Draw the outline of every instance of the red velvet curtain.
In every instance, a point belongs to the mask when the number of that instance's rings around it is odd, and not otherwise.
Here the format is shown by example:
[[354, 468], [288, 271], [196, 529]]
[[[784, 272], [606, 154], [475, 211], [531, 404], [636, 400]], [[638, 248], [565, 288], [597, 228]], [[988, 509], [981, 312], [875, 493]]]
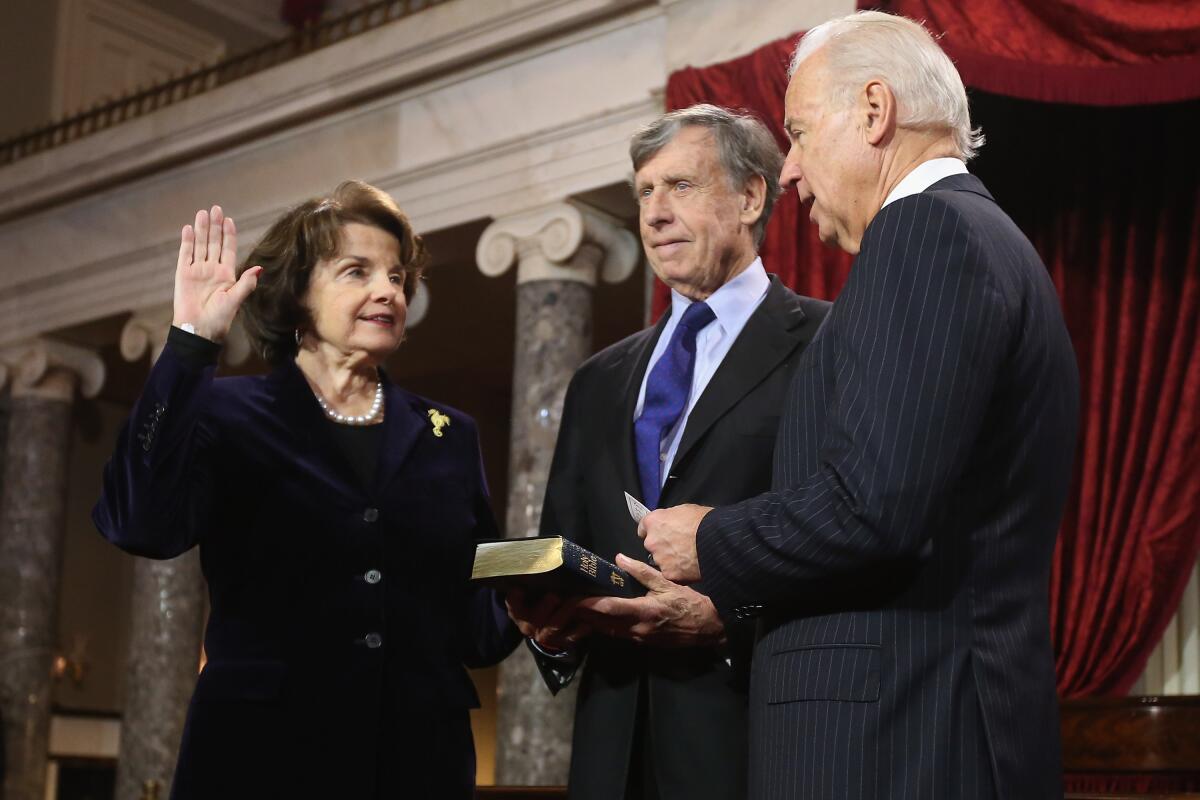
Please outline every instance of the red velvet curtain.
[[1041, 101], [1099, 105], [1127, 105], [1181, 101], [1200, 97], [1200, 3], [1195, 0], [948, 0], [885, 0], [859, 4], [879, 7], [924, 22], [931, 31], [944, 35], [940, 42], [955, 61], [968, 86], [1004, 95]]
[[1175, 611], [1200, 548], [1200, 283], [1200, 166], [1188, 120], [1200, 119], [1200, 101], [1126, 109], [1041, 104], [975, 92], [972, 101], [973, 118], [990, 138], [972, 168], [1035, 244], [1056, 283], [1079, 363], [1082, 389], [1081, 430], [1074, 482], [1057, 546], [1051, 586], [1051, 608], [1060, 692], [1066, 697], [1127, 694]]
[[[1133, 108], [1108, 108], [1047, 104], [973, 91], [972, 117], [988, 134], [988, 143], [972, 167], [1036, 245], [1055, 281], [1078, 356], [1083, 388], [1081, 434], [1073, 484], [1057, 548], [1050, 592], [1060, 691], [1064, 697], [1125, 694], [1138, 676], [1176, 608], [1200, 549], [1200, 266], [1200, 158], [1192, 140], [1200, 101]], [[778, 132], [792, 36], [731, 62], [674, 73], [667, 84], [667, 103], [672, 109], [703, 101], [751, 111]], [[849, 258], [823, 246], [793, 195], [778, 205], [762, 251], [767, 266], [798, 292], [833, 300], [848, 273]], [[655, 297], [655, 313], [666, 307], [668, 292], [659, 284]]]

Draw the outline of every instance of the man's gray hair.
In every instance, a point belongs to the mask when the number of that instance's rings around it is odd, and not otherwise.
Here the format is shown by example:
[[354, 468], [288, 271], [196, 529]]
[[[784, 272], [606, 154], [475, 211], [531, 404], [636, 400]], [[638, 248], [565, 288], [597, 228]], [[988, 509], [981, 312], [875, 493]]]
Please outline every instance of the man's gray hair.
[[755, 247], [760, 245], [776, 200], [780, 193], [779, 177], [783, 163], [783, 157], [773, 136], [762, 123], [752, 116], [709, 104], [699, 104], [669, 113], [637, 130], [630, 140], [630, 156], [635, 172], [667, 145], [687, 126], [707, 129], [713, 137], [721, 165], [730, 184], [737, 191], [741, 191], [756, 175], [765, 179], [766, 187], [762, 213], [753, 228]]
[[979, 128], [972, 129], [966, 92], [960, 76], [951, 60], [922, 25], [904, 17], [876, 11], [862, 11], [825, 22], [807, 32], [797, 46], [789, 68], [789, 77], [794, 74], [802, 62], [819, 50], [826, 53], [828, 74], [833, 82], [829, 101], [839, 104], [849, 103], [856, 91], [873, 79], [883, 80], [892, 90], [898, 105], [898, 126], [911, 129], [945, 129], [952, 133], [960, 158], [969, 161], [983, 144], [984, 138]]

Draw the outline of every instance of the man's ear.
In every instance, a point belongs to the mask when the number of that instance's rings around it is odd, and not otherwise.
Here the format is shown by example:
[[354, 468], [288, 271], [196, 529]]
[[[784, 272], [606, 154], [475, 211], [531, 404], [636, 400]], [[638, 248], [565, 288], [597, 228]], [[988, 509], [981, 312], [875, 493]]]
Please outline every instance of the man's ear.
[[752, 227], [762, 215], [765, 204], [766, 188], [766, 181], [761, 175], [755, 175], [746, 183], [741, 193], [741, 199], [742, 203], [739, 215], [740, 222], [748, 227]]
[[877, 79], [866, 83], [860, 95], [860, 110], [864, 125], [864, 131], [867, 143], [873, 146], [879, 146], [888, 142], [894, 134], [896, 128], [898, 111], [895, 95], [887, 84]]

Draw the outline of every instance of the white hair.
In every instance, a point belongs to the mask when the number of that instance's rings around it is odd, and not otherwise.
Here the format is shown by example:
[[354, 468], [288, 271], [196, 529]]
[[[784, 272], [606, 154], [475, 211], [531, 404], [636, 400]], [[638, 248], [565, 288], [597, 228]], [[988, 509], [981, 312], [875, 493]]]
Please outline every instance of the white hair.
[[830, 100], [836, 103], [848, 103], [856, 91], [873, 79], [882, 80], [890, 87], [897, 101], [897, 122], [900, 127], [920, 130], [945, 129], [952, 134], [960, 157], [965, 160], [972, 158], [985, 141], [980, 129], [971, 127], [966, 91], [954, 64], [921, 24], [904, 17], [877, 11], [861, 11], [847, 16], [830, 20], [808, 31], [797, 45], [789, 69], [790, 78], [802, 63], [819, 50], [826, 54], [828, 71], [833, 81]]

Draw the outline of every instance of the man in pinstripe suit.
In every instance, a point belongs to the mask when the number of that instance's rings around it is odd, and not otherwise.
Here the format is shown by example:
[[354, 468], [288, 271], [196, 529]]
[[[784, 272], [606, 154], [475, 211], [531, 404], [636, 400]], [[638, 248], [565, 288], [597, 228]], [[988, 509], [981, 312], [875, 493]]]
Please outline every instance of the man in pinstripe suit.
[[719, 614], [759, 618], [751, 690], [751, 798], [1061, 798], [1058, 720], [1047, 599], [1051, 557], [1068, 487], [1078, 418], [1078, 371], [1054, 287], [1033, 247], [964, 164], [982, 140], [970, 127], [965, 90], [952, 64], [921, 25], [874, 11], [828, 22], [808, 33], [797, 47], [785, 103], [785, 126], [792, 145], [780, 179], [808, 203], [823, 240], [857, 255], [850, 278], [797, 369], [781, 418], [770, 493], [718, 509], [682, 505], [646, 516], [638, 532], [669, 580], [703, 582]]

